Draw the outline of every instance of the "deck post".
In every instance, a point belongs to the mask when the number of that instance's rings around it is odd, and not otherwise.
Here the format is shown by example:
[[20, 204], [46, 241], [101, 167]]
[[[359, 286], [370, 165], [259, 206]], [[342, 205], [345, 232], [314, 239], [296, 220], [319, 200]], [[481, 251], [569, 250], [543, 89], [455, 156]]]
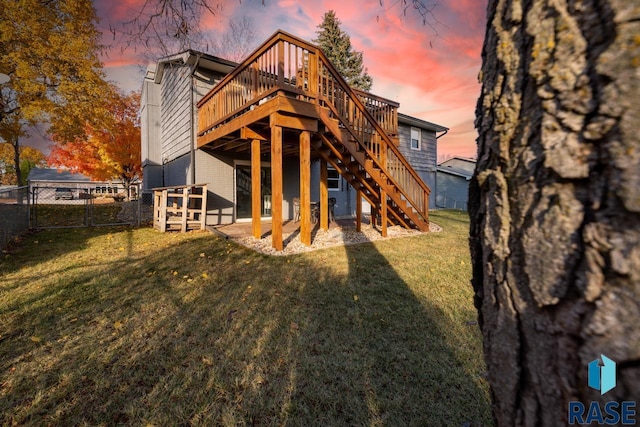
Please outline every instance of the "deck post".
[[356, 230], [357, 232], [361, 232], [362, 218], [362, 193], [360, 189], [356, 189]]
[[377, 205], [371, 205], [370, 220], [370, 225], [374, 228], [376, 228], [378, 224], [377, 225], [377, 220], [378, 210]]
[[328, 230], [328, 174], [327, 163], [325, 159], [321, 159], [320, 164], [320, 204], [319, 208], [320, 214], [320, 228], [325, 231]]
[[311, 208], [310, 187], [311, 183], [310, 172], [310, 153], [311, 149], [310, 142], [310, 131], [302, 131], [300, 134], [299, 146], [300, 168], [300, 228], [300, 238], [302, 243], [306, 245], [311, 245]]
[[271, 125], [271, 162], [272, 184], [272, 247], [279, 251], [283, 251], [283, 242], [282, 231], [283, 227], [282, 220], [283, 191], [282, 144], [282, 127]]
[[168, 196], [168, 192], [167, 188], [162, 190], [161, 203], [160, 224], [160, 231], [164, 233], [165, 231], [166, 233], [167, 223], [167, 212]]
[[381, 189], [381, 206], [380, 211], [381, 223], [381, 233], [382, 237], [387, 237], [387, 194], [385, 190]]
[[314, 99], [314, 103], [318, 104], [319, 98], [317, 91], [318, 85], [318, 55], [309, 51], [308, 56], [308, 73], [309, 71], [308, 80], [308, 92], [312, 95]]
[[254, 138], [251, 143], [251, 177], [252, 187], [251, 191], [252, 205], [252, 234], [255, 239], [260, 239], [261, 235], [261, 173], [260, 140]]
[[206, 226], [207, 210], [207, 197], [208, 193], [207, 186], [206, 184], [202, 186], [202, 190], [201, 211], [201, 230], [204, 230]]
[[184, 187], [182, 190], [181, 225], [181, 231], [186, 233], [187, 229], [188, 214], [189, 206], [189, 194], [191, 190], [192, 192], [193, 187]]
[[277, 84], [281, 89], [284, 85], [285, 61], [285, 45], [283, 40], [279, 40], [277, 46], [277, 74], [278, 72], [277, 79]]

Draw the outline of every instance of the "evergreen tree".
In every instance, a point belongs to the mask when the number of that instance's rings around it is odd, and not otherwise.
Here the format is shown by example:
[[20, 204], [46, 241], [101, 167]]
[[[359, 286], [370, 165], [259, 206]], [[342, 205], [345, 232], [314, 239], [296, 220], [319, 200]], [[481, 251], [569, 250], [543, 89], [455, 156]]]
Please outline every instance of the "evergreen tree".
[[341, 22], [336, 16], [335, 11], [331, 10], [324, 14], [323, 21], [318, 27], [317, 33], [318, 37], [314, 41], [322, 50], [348, 84], [353, 87], [366, 91], [370, 91], [372, 84], [372, 78], [368, 74], [367, 70], [363, 65], [363, 53], [354, 51], [351, 44], [349, 35], [340, 28]]

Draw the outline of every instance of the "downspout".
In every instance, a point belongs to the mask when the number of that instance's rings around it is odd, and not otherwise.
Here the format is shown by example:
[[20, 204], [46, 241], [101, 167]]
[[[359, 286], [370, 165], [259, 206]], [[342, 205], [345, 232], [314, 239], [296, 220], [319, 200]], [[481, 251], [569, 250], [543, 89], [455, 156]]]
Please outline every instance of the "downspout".
[[188, 184], [194, 185], [196, 181], [195, 160], [195, 140], [196, 142], [195, 133], [196, 132], [195, 125], [195, 104], [195, 97], [194, 93], [196, 89], [196, 84], [195, 72], [199, 62], [200, 56], [196, 54], [196, 59], [190, 72], [191, 85], [190, 98], [190, 122], [191, 126], [190, 145], [190, 160], [191, 166], [190, 183]]

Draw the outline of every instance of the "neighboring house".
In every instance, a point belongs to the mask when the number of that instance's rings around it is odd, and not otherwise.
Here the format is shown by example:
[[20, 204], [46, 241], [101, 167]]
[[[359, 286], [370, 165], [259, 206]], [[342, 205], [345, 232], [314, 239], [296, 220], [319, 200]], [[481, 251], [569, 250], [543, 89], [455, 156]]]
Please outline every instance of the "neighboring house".
[[62, 187], [71, 188], [77, 195], [77, 192], [86, 188], [89, 188], [93, 185], [90, 178], [80, 173], [73, 173], [67, 170], [61, 170], [54, 168], [35, 168], [31, 169], [27, 179], [29, 186], [33, 188], [51, 188]]
[[[326, 199], [319, 187], [326, 166], [328, 196], [336, 199], [335, 215], [339, 217], [357, 215], [356, 191], [360, 192], [365, 202], [373, 203], [386, 219], [387, 211], [381, 211], [383, 195], [390, 215], [388, 222], [424, 228], [427, 223], [423, 181], [435, 189], [437, 132], [446, 133], [448, 128], [398, 113], [398, 103], [345, 87], [324, 56], [314, 45], [279, 31], [237, 68], [235, 63], [192, 50], [164, 58], [148, 68], [143, 84], [141, 103], [142, 157], [144, 189], [189, 184], [208, 184], [207, 225], [214, 225], [252, 219], [252, 187], [260, 189], [260, 214], [262, 218], [280, 215], [283, 220], [294, 219], [293, 199], [302, 197], [300, 149], [303, 138], [309, 138], [310, 186], [309, 192], [311, 201]], [[376, 162], [388, 162], [390, 172], [398, 174], [393, 183], [381, 175]], [[271, 194], [280, 185], [271, 182], [273, 161], [282, 178], [281, 194]], [[259, 169], [252, 170], [252, 153], [260, 157], [258, 187], [252, 186], [252, 179]], [[270, 143], [275, 136], [282, 146], [280, 156], [274, 160]], [[276, 212], [273, 197], [281, 198], [282, 212]], [[359, 155], [363, 143], [371, 153]], [[435, 207], [435, 191], [429, 200], [429, 206]], [[372, 163], [363, 159], [372, 155], [377, 158]], [[358, 149], [349, 145], [354, 141], [361, 144]], [[409, 198], [417, 209], [408, 209]], [[401, 194], [397, 186], [410, 188]], [[359, 101], [368, 113], [360, 111]]]
[[463, 157], [454, 157], [438, 164], [437, 171], [437, 207], [442, 208], [449, 208], [467, 210], [469, 182], [474, 172], [477, 160]]
[[[109, 196], [125, 192], [124, 187], [119, 183], [111, 182], [93, 181], [88, 177], [79, 173], [73, 173], [67, 170], [61, 170], [53, 168], [33, 168], [30, 172], [27, 181], [32, 194], [37, 198], [36, 203], [53, 199], [72, 200], [77, 200], [85, 197], [84, 194], [105, 195]], [[136, 190], [132, 186], [131, 191], [131, 197], [134, 197]]]

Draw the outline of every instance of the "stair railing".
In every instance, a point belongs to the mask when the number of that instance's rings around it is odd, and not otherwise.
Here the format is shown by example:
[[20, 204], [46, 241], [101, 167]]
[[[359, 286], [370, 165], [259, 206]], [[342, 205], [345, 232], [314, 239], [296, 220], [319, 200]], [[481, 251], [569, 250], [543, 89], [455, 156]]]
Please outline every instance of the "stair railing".
[[424, 220], [428, 222], [428, 210], [430, 189], [406, 160], [380, 123], [397, 122], [397, 109], [388, 108], [384, 106], [379, 106], [376, 119], [362, 101], [369, 102], [370, 98], [365, 98], [366, 93], [355, 91], [347, 84], [320, 49], [317, 50], [319, 84], [318, 95], [321, 105], [328, 107], [341, 122], [348, 127], [357, 142], [367, 151], [369, 156], [394, 184], [407, 200]]

